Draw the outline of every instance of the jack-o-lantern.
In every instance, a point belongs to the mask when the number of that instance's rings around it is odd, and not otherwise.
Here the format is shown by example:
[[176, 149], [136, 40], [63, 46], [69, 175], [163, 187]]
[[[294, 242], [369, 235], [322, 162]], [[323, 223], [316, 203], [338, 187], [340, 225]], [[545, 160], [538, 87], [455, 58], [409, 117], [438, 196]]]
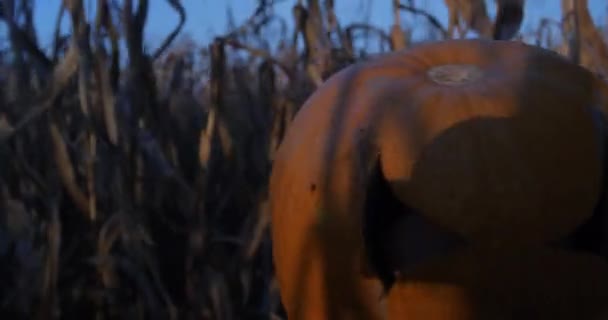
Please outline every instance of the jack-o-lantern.
[[[425, 274], [425, 265], [442, 253], [450, 255], [440, 267], [428, 267], [439, 274], [452, 269], [477, 266], [472, 258], [452, 256], [456, 251], [479, 247], [482, 252], [521, 252], [537, 248], [540, 256], [546, 255], [541, 247], [558, 242], [571, 234], [591, 217], [600, 197], [603, 140], [598, 119], [596, 79], [591, 73], [550, 51], [516, 42], [484, 40], [452, 40], [420, 45], [403, 52], [388, 54], [348, 67], [333, 76], [309, 98], [292, 123], [276, 155], [270, 183], [270, 203], [272, 218], [273, 254], [281, 296], [290, 319], [384, 319], [386, 312], [383, 297], [395, 290], [390, 300], [390, 310], [409, 310], [396, 307], [401, 296], [416, 296], [417, 287], [408, 285], [408, 272]], [[486, 308], [470, 304], [457, 284], [442, 291], [461, 317], [437, 316], [433, 319], [477, 319], [470, 315]], [[594, 272], [608, 269], [598, 262], [569, 261], [568, 254], [560, 254], [539, 260], [549, 268], [558, 263], [572, 264], [586, 274], [581, 290], [593, 287]], [[556, 281], [563, 273], [544, 273], [516, 260], [508, 267], [524, 272], [522, 280]], [[530, 292], [539, 297], [554, 287], [542, 286]], [[481, 263], [479, 273], [489, 280], [493, 273]], [[507, 280], [484, 283], [497, 291]], [[435, 299], [422, 288], [420, 293], [432, 306]], [[397, 286], [391, 288], [396, 271], [407, 276], [397, 278]], [[479, 259], [492, 259], [501, 255], [490, 254]], [[432, 250], [433, 254], [418, 253], [424, 249]], [[488, 305], [489, 313], [500, 310]], [[605, 284], [604, 275], [596, 279]]]

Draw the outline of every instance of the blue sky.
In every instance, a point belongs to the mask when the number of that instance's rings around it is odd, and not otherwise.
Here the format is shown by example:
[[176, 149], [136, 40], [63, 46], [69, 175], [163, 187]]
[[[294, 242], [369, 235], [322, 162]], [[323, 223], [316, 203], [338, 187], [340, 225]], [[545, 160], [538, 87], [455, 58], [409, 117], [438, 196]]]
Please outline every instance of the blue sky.
[[[232, 12], [237, 24], [243, 21], [252, 13], [257, 0], [182, 0], [188, 15], [184, 31], [188, 32], [198, 43], [206, 43], [216, 34], [225, 32], [227, 23], [226, 17], [228, 8], [232, 8]], [[392, 0], [336, 0], [336, 11], [342, 23], [367, 20], [386, 29], [391, 23], [392, 18], [390, 4]], [[146, 40], [153, 46], [159, 43], [172, 28], [177, 24], [178, 16], [167, 4], [165, 0], [151, 0], [150, 12], [145, 32]], [[42, 46], [48, 45], [52, 34], [56, 16], [61, 0], [36, 0], [36, 6], [35, 19]], [[523, 31], [536, 25], [540, 17], [559, 18], [560, 14], [560, 0], [527, 0], [526, 13]], [[415, 0], [416, 4], [434, 14], [445, 24], [447, 13], [443, 0]], [[596, 22], [605, 24], [608, 5], [607, 0], [588, 0], [592, 16]], [[287, 18], [291, 17], [291, 8], [296, 0], [282, 0], [276, 6], [276, 13]], [[412, 21], [404, 18], [404, 25], [415, 25], [419, 20]], [[89, 7], [94, 7], [96, 0], [85, 0]], [[63, 26], [69, 28], [67, 18]], [[488, 3], [493, 4], [493, 0]]]

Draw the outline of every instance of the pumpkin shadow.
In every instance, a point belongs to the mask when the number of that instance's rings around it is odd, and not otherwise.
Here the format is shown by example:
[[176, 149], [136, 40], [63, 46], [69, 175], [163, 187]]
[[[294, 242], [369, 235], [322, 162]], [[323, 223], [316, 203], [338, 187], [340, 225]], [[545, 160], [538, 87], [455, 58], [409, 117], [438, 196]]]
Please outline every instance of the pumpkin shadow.
[[[421, 319], [429, 319], [429, 309], [423, 309], [425, 295], [430, 299], [444, 299], [436, 293], [452, 289], [458, 290], [460, 303], [468, 304], [465, 320], [495, 319], [500, 314], [512, 319], [595, 319], [607, 311], [608, 291], [608, 263], [599, 257], [598, 242], [605, 232], [597, 222], [605, 217], [600, 201], [593, 215], [579, 226], [543, 248], [525, 252], [525, 248], [510, 252], [511, 248], [503, 248], [507, 254], [475, 251], [477, 244], [467, 240], [437, 222], [422, 215], [394, 194], [395, 190], [408, 190], [432, 183], [439, 185], [457, 181], [448, 171], [464, 170], [455, 163], [446, 168], [446, 150], [452, 150], [464, 139], [470, 139], [470, 132], [503, 132], [513, 126], [512, 122], [516, 119], [474, 119], [463, 122], [445, 131], [424, 149], [414, 166], [411, 177], [406, 181], [387, 181], [377, 165], [368, 185], [364, 227], [367, 251], [374, 274], [381, 279], [387, 288], [392, 312], [398, 316], [400, 312], [410, 317], [418, 311]], [[540, 220], [536, 220], [537, 226], [526, 230], [495, 230], [491, 231], [517, 237], [519, 232], [539, 233]], [[448, 199], [449, 195], [438, 192], [435, 199]], [[439, 168], [444, 168], [447, 172], [444, 181]], [[570, 192], [572, 197], [585, 196], [576, 194], [577, 188]], [[494, 203], [498, 207], [508, 204]], [[420, 294], [415, 288], [423, 288]], [[436, 309], [442, 306], [430, 305]], [[583, 251], [597, 256], [586, 255]], [[544, 219], [553, 218], [549, 214]], [[444, 305], [451, 306], [447, 300]]]

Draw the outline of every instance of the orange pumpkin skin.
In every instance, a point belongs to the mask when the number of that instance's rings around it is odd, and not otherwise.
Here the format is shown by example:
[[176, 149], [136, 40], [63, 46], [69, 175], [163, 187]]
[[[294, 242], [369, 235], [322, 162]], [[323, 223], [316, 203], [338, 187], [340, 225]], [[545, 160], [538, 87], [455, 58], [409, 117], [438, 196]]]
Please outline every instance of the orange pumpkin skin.
[[505, 252], [495, 252], [468, 248], [444, 257], [440, 257], [421, 265], [410, 273], [402, 275], [402, 279], [390, 290], [388, 301], [388, 319], [419, 320], [458, 320], [511, 319], [532, 320], [607, 319], [608, 310], [608, 263], [601, 257], [546, 248], [535, 248], [524, 250]]
[[292, 123], [275, 157], [269, 188], [274, 260], [281, 296], [290, 319], [383, 319], [385, 310], [381, 300], [382, 286], [378, 279], [362, 276], [363, 262], [369, 253], [365, 252], [362, 226], [368, 178], [372, 167], [378, 165], [396, 197], [436, 224], [473, 242], [482, 242], [495, 247], [516, 247], [553, 241], [570, 233], [591, 215], [599, 194], [600, 161], [599, 142], [593, 122], [594, 79], [591, 74], [548, 51], [515, 42], [476, 40], [452, 40], [424, 45], [350, 66], [333, 76], [307, 100]]

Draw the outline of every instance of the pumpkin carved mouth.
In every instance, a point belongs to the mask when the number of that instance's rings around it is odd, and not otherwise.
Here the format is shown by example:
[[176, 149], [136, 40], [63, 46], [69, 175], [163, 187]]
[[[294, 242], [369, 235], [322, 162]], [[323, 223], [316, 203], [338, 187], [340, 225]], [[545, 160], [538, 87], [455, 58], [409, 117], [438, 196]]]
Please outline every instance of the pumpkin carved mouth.
[[444, 64], [446, 65], [441, 65], [430, 68], [427, 73], [431, 80], [438, 84], [452, 86], [457, 86], [471, 83], [480, 79], [483, 74], [481, 68], [475, 65], [467, 64]]

